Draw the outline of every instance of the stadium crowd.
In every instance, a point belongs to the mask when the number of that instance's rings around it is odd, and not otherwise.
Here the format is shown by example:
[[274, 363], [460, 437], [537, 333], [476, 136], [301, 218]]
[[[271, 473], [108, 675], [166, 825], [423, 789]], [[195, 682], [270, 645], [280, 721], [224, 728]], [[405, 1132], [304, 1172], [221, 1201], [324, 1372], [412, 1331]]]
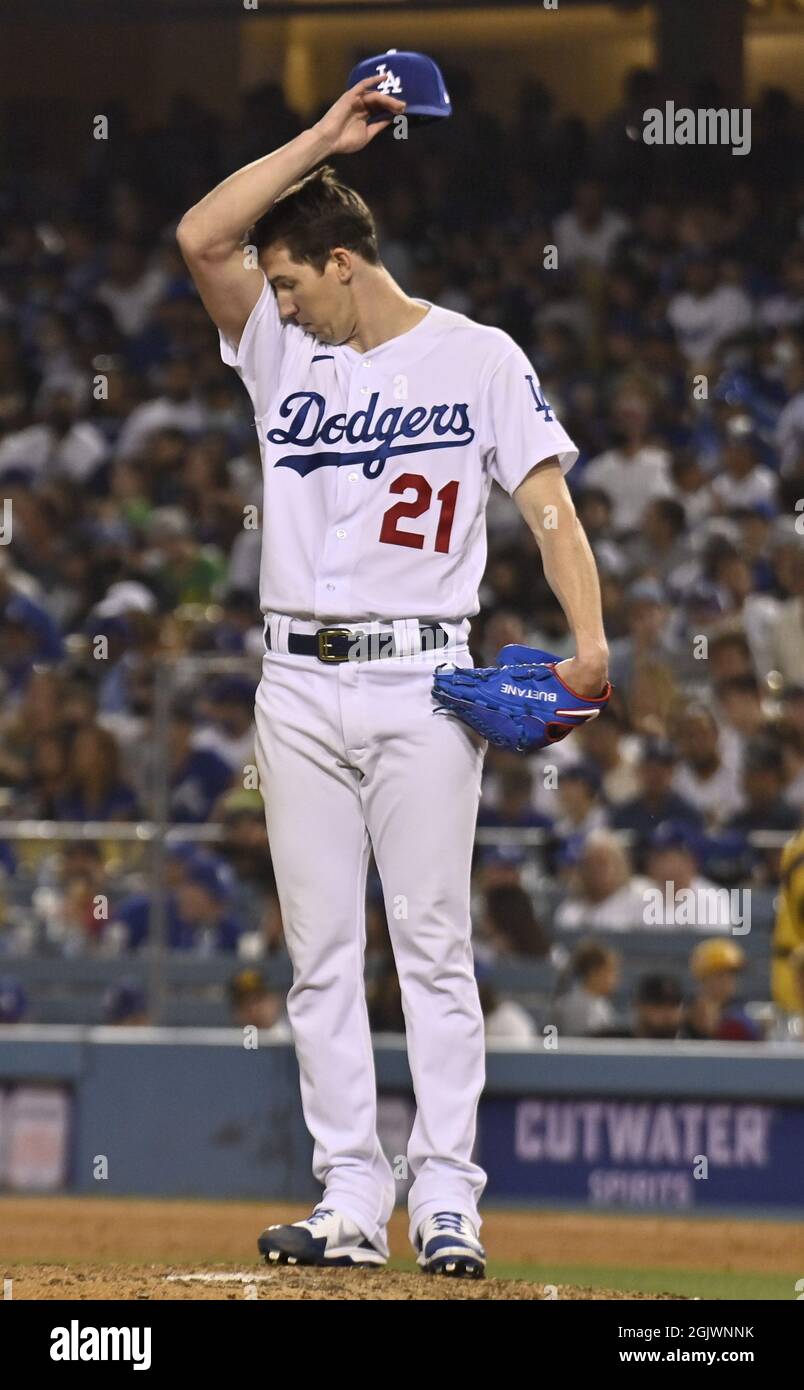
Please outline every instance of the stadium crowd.
[[[514, 1000], [496, 998], [486, 976], [496, 962], [513, 956], [553, 963], [564, 1029], [620, 1035], [755, 1038], [764, 1033], [732, 1000], [744, 957], [732, 937], [731, 890], [777, 893], [784, 841], [789, 867], [804, 855], [804, 120], [783, 91], [765, 90], [755, 110], [752, 153], [736, 160], [727, 149], [645, 147], [635, 134], [642, 110], [664, 99], [656, 73], [629, 73], [620, 105], [598, 129], [556, 113], [549, 91], [527, 81], [508, 124], [482, 110], [467, 73], [449, 72], [454, 119], [397, 141], [389, 131], [340, 170], [376, 211], [382, 260], [407, 292], [508, 331], [530, 356], [546, 395], [581, 452], [568, 481], [598, 563], [615, 693], [607, 716], [530, 760], [488, 750], [472, 895], [478, 976], [491, 1036], [529, 1036], [534, 1023]], [[177, 97], [164, 124], [136, 131], [124, 107], [108, 103], [109, 141], [90, 140], [80, 168], [0, 181], [0, 495], [5, 499], [0, 554], [0, 817], [7, 821], [136, 822], [159, 814], [155, 790], [166, 752], [170, 822], [222, 828], [214, 845], [174, 846], [167, 855], [167, 942], [171, 949], [258, 961], [282, 953], [282, 929], [259, 793], [244, 773], [254, 765], [251, 714], [263, 637], [258, 604], [260, 459], [248, 397], [228, 367], [174, 241], [179, 216], [228, 172], [292, 138], [302, 126], [273, 83], [245, 95], [239, 116], [227, 125], [188, 96]], [[47, 844], [5, 837], [0, 845], [0, 968], [14, 1017], [13, 958], [34, 953], [129, 955], [148, 947], [149, 873], [140, 848], [110, 836]], [[512, 500], [495, 488], [488, 509], [489, 558], [472, 639], [476, 662], [489, 665], [511, 640], [571, 655], [567, 624]], [[661, 971], [640, 979], [629, 1019], [612, 1008], [618, 977], [617, 933], [650, 930], [644, 903], [668, 883], [688, 892], [691, 914], [676, 924], [702, 937], [685, 978]], [[802, 1036], [801, 892], [777, 924], [775, 997], [783, 1036]], [[171, 705], [167, 751], [153, 741], [155, 675], [161, 655], [240, 657], [238, 673], [189, 678]], [[373, 1026], [402, 1026], [391, 969], [372, 991]], [[387, 937], [376, 876], [369, 888], [369, 953], [387, 957]], [[722, 105], [716, 82], [688, 94], [689, 105]], [[764, 922], [769, 963], [773, 922]]]

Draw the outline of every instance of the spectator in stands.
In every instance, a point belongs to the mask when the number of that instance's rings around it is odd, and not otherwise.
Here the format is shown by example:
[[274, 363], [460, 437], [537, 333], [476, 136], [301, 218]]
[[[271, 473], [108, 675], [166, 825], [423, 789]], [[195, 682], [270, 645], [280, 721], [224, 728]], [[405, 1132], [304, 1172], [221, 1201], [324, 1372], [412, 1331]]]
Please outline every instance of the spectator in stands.
[[196, 953], [207, 955], [217, 951], [236, 951], [243, 925], [231, 912], [232, 894], [232, 876], [228, 866], [216, 856], [200, 852], [187, 863], [185, 877], [176, 890], [176, 917], [169, 925], [168, 940], [170, 948], [176, 950], [191, 950]]
[[644, 741], [641, 761], [638, 768], [639, 795], [612, 810], [610, 821], [612, 829], [632, 832], [640, 851], [644, 849], [653, 831], [664, 821], [680, 822], [697, 828], [701, 825], [701, 817], [695, 807], [673, 790], [673, 782], [678, 762], [678, 751], [668, 739], [649, 738]]
[[63, 386], [54, 381], [43, 386], [36, 398], [36, 421], [23, 429], [7, 433], [0, 443], [0, 479], [11, 470], [20, 470], [31, 483], [47, 477], [64, 476], [77, 485], [82, 485], [90, 479], [107, 455], [107, 445], [100, 431], [89, 421], [82, 417], [81, 399], [85, 389], [80, 385]]
[[748, 833], [763, 830], [794, 831], [799, 825], [799, 815], [784, 797], [784, 763], [781, 747], [771, 735], [757, 735], [746, 744], [742, 767], [743, 808], [727, 822], [728, 827]]
[[674, 573], [689, 559], [689, 543], [685, 535], [687, 520], [684, 507], [680, 501], [670, 496], [661, 496], [649, 502], [641, 518], [637, 535], [623, 547], [633, 573], [656, 579], [663, 586], [670, 581]]
[[671, 464], [670, 473], [673, 489], [673, 496], [683, 507], [687, 526], [691, 532], [711, 515], [714, 505], [711, 489], [711, 480], [703, 466], [699, 454], [695, 450], [687, 448], [679, 450], [674, 456]]
[[642, 976], [636, 984], [631, 1010], [631, 1026], [602, 1030], [596, 1035], [601, 1037], [659, 1041], [668, 1041], [680, 1037], [683, 1020], [683, 993], [681, 983], [673, 974], [657, 972]]
[[259, 791], [233, 788], [222, 797], [216, 809], [216, 817], [222, 822], [224, 834], [219, 850], [231, 867], [238, 880], [252, 882], [264, 892], [274, 891], [275, 882], [266, 827], [264, 809]]
[[201, 629], [196, 643], [200, 649], [209, 650], [224, 655], [244, 655], [251, 651], [259, 652], [263, 641], [262, 623], [253, 591], [239, 588], [232, 588], [222, 597], [220, 605], [221, 615], [220, 621], [211, 623], [209, 630]]
[[622, 386], [612, 402], [612, 430], [616, 443], [586, 465], [583, 486], [602, 489], [608, 496], [612, 507], [612, 528], [616, 536], [621, 537], [637, 532], [647, 505], [655, 498], [671, 496], [670, 456], [667, 449], [655, 441], [652, 420], [652, 407], [650, 399], [642, 385], [635, 382]]
[[485, 915], [482, 927], [482, 935], [490, 951], [496, 956], [530, 957], [541, 958], [549, 952], [549, 939], [542, 924], [535, 914], [531, 900], [527, 893], [519, 886], [502, 884], [487, 890], [485, 897]]
[[0, 570], [0, 664], [5, 674], [8, 691], [15, 695], [22, 695], [37, 664], [49, 664], [61, 661], [63, 654], [63, 644], [57, 626], [41, 604], [23, 593], [14, 592]]
[[213, 684], [206, 698], [201, 700], [202, 710], [206, 717], [194, 738], [194, 748], [199, 749], [210, 749], [230, 767], [233, 775], [242, 786], [245, 767], [254, 765], [254, 703], [256, 678], [241, 676], [222, 677]]
[[632, 877], [628, 855], [618, 838], [608, 831], [593, 831], [587, 838], [569, 896], [559, 907], [555, 915], [554, 923], [556, 930], [632, 930], [643, 926], [644, 913], [643, 882]]
[[766, 667], [767, 627], [777, 614], [778, 604], [771, 596], [752, 592], [753, 577], [750, 564], [734, 545], [715, 537], [709, 553], [709, 566], [715, 584], [724, 604], [724, 622], [734, 625], [739, 623], [745, 632], [751, 649], [755, 665]]
[[629, 230], [630, 224], [622, 214], [605, 206], [605, 189], [598, 179], [586, 178], [577, 182], [573, 191], [573, 206], [555, 219], [554, 234], [559, 256], [559, 263], [562, 268], [591, 267], [602, 270], [611, 264], [618, 244]]
[[616, 1027], [617, 1018], [612, 999], [618, 986], [620, 959], [616, 952], [589, 938], [581, 942], [574, 948], [567, 969], [569, 987], [555, 998], [551, 1017], [557, 1024], [560, 1034], [568, 1036], [588, 1036]]
[[756, 592], [766, 593], [774, 588], [774, 573], [771, 561], [771, 533], [776, 507], [770, 503], [760, 502], [747, 507], [734, 507], [728, 513], [730, 520], [738, 525], [739, 531], [737, 543], [739, 550], [749, 565], [752, 578], [752, 589]]
[[710, 677], [716, 686], [729, 679], [747, 676], [756, 676], [749, 645], [743, 631], [738, 628], [728, 628], [715, 634], [708, 643], [708, 670]]
[[253, 951], [255, 955], [274, 955], [282, 951], [284, 944], [283, 927], [266, 829], [264, 808], [259, 792], [235, 788], [224, 795], [213, 816], [223, 824], [223, 839], [218, 846], [219, 854], [233, 872], [232, 894], [235, 913], [248, 930], [241, 941], [241, 952]]
[[43, 735], [31, 751], [28, 760], [27, 777], [17, 791], [14, 800], [14, 813], [21, 818], [52, 820], [58, 818], [58, 807], [65, 797], [68, 779], [68, 741], [61, 732], [57, 731], [47, 735]]
[[105, 865], [105, 851], [101, 841], [81, 839], [76, 841], [59, 840], [52, 843], [49, 853], [37, 858], [35, 866], [31, 866], [31, 877], [37, 888], [58, 889], [72, 872], [94, 874], [98, 867]]
[[74, 735], [68, 754], [64, 793], [55, 800], [56, 819], [78, 821], [134, 820], [138, 818], [139, 810], [134, 792], [124, 781], [121, 773], [119, 749], [113, 736], [98, 724], [80, 730]]
[[291, 1028], [286, 1014], [284, 997], [281, 991], [271, 988], [260, 971], [252, 968], [240, 970], [231, 980], [228, 991], [233, 1021], [240, 1028], [256, 1028], [269, 1040], [288, 1042], [292, 1039]]
[[612, 524], [613, 505], [610, 495], [604, 488], [592, 486], [585, 481], [583, 486], [574, 498], [577, 513], [592, 548], [596, 551], [596, 547], [603, 542], [610, 543], [615, 539]]
[[689, 825], [670, 821], [659, 825], [650, 837], [646, 862], [648, 882], [645, 898], [646, 912], [645, 925], [705, 930], [728, 930], [742, 923], [732, 919], [732, 915], [742, 904], [733, 902], [728, 890], [718, 886], [699, 872], [703, 845], [701, 835]]
[[493, 982], [493, 969], [487, 962], [476, 960], [475, 973], [478, 985], [478, 993], [484, 1020], [485, 1040], [502, 1044], [528, 1042], [537, 1037], [537, 1031], [533, 1020], [525, 1007], [515, 999], [501, 997]]
[[[251, 487], [247, 489], [245, 497], [236, 489], [230, 476], [228, 464], [230, 448], [226, 434], [222, 429], [217, 433], [209, 432], [189, 447], [182, 467], [181, 486], [178, 502], [184, 513], [195, 518], [194, 537], [206, 546], [214, 545], [228, 551], [243, 527], [243, 503], [251, 500]], [[252, 616], [256, 607], [253, 595], [249, 595]], [[229, 383], [227, 377], [225, 384], [228, 389]]]
[[800, 536], [786, 539], [776, 555], [777, 573], [787, 595], [780, 604], [767, 635], [768, 645], [767, 659], [781, 674], [786, 684], [804, 685], [804, 550]]
[[747, 963], [744, 951], [734, 940], [718, 938], [701, 942], [694, 949], [690, 957], [689, 970], [698, 987], [686, 1009], [680, 1036], [704, 1040], [737, 1041], [757, 1041], [762, 1039], [762, 1031], [749, 1017], [736, 1001], [740, 975]]
[[760, 462], [760, 437], [750, 416], [737, 414], [726, 421], [719, 469], [711, 484], [711, 489], [716, 511], [727, 513], [737, 508], [752, 508], [758, 505], [775, 506], [777, 491], [777, 478], [773, 471]]
[[496, 802], [492, 805], [482, 803], [478, 818], [478, 824], [485, 827], [496, 826], [511, 828], [538, 828], [549, 829], [552, 825], [551, 819], [537, 811], [532, 803], [533, 784], [531, 772], [527, 764], [518, 759], [516, 763], [504, 764], [498, 773]]
[[762, 733], [765, 721], [759, 684], [753, 674], [726, 678], [715, 685], [714, 690], [716, 696], [721, 727], [733, 733], [738, 747], [743, 747], [744, 741]]
[[602, 782], [599, 770], [590, 762], [571, 764], [561, 769], [558, 775], [557, 795], [558, 799], [558, 812], [555, 822], [555, 834], [560, 839], [566, 839], [572, 836], [584, 836], [605, 826], [607, 822], [607, 812], [601, 796]]
[[616, 808], [633, 797], [638, 787], [639, 739], [630, 733], [627, 715], [621, 703], [613, 697], [606, 711], [606, 718], [589, 720], [572, 739], [577, 738], [582, 751], [583, 763], [598, 774], [602, 796], [608, 808]]
[[95, 841], [64, 846], [59, 872], [59, 879], [54, 898], [48, 904], [48, 939], [66, 955], [106, 949], [109, 912], [109, 884], [101, 846]]
[[66, 684], [63, 675], [52, 668], [35, 667], [28, 681], [24, 695], [18, 707], [0, 716], [0, 781], [21, 788], [30, 780], [30, 771], [36, 751], [41, 740], [50, 737], [60, 728], [62, 721], [62, 705]]
[[766, 831], [789, 832], [798, 828], [801, 818], [800, 809], [792, 804], [785, 794], [787, 774], [785, 752], [781, 739], [769, 730], [748, 740], [742, 755], [742, 786], [744, 797], [744, 808], [728, 821], [726, 828], [736, 834], [735, 848], [753, 882], [760, 885], [777, 883], [780, 874], [781, 845], [749, 845], [749, 836]]
[[667, 310], [667, 317], [675, 332], [679, 347], [693, 370], [701, 371], [710, 369], [720, 345], [751, 328], [754, 315], [751, 301], [745, 291], [726, 282], [714, 250], [710, 247], [700, 246], [685, 253], [682, 287], [671, 297]]
[[[523, 846], [516, 844], [495, 844], [481, 847], [478, 852], [477, 861], [476, 883], [479, 894], [484, 895], [497, 887], [521, 887], [522, 876], [527, 864], [527, 855]], [[483, 916], [487, 908], [484, 903]]]
[[163, 607], [174, 608], [181, 604], [213, 602], [223, 590], [225, 578], [225, 563], [223, 554], [217, 546], [199, 544], [188, 515], [182, 508], [165, 506], [154, 509], [149, 518], [145, 530], [148, 544], [147, 563], [150, 580], [160, 596]]
[[655, 579], [640, 579], [630, 586], [626, 594], [628, 635], [610, 643], [610, 675], [613, 685], [627, 698], [631, 684], [640, 666], [646, 662], [665, 662], [670, 666], [674, 661], [676, 652], [670, 608], [663, 587]]
[[175, 705], [171, 715], [169, 733], [170, 797], [170, 816], [173, 821], [199, 823], [209, 820], [215, 803], [232, 784], [232, 766], [214, 748], [195, 746], [194, 738], [196, 730], [191, 710], [183, 701]]
[[[146, 943], [151, 930], [153, 905], [148, 891], [128, 891], [114, 895], [106, 936], [110, 950], [119, 953], [138, 950]], [[181, 843], [167, 848], [164, 864], [164, 883], [165, 943], [177, 933], [179, 920], [176, 894], [197, 851], [193, 845]]]
[[116, 327], [123, 336], [132, 338], [142, 331], [166, 287], [164, 272], [153, 266], [149, 266], [143, 248], [131, 240], [117, 240], [109, 246], [106, 261], [108, 270], [95, 291], [96, 300], [110, 309]]
[[644, 657], [636, 664], [626, 695], [626, 703], [633, 732], [644, 738], [657, 736], [668, 737], [671, 723], [682, 697], [679, 682], [679, 674], [674, 664]]
[[718, 824], [723, 822], [742, 805], [738, 768], [735, 762], [726, 762], [723, 755], [719, 728], [711, 710], [701, 703], [691, 703], [677, 720], [675, 735], [681, 754], [681, 763], [674, 778], [674, 790], [687, 802], [693, 805], [707, 823]]

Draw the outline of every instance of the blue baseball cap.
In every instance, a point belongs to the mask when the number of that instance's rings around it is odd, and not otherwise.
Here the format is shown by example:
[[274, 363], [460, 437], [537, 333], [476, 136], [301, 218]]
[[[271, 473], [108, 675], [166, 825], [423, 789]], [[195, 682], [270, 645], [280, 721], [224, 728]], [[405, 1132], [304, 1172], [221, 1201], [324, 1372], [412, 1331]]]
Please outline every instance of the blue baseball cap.
[[700, 835], [689, 824], [679, 821], [668, 820], [661, 823], [655, 828], [650, 836], [649, 843], [650, 849], [659, 851], [669, 848], [682, 848], [697, 859], [700, 859], [701, 851]]
[[186, 862], [186, 880], [204, 889], [220, 903], [226, 902], [230, 897], [233, 890], [233, 875], [230, 866], [216, 856], [201, 851]]
[[[362, 80], [382, 73], [386, 79], [377, 85], [376, 90], [406, 102], [405, 116], [416, 124], [425, 124], [452, 115], [452, 108], [442, 73], [434, 60], [422, 53], [390, 49], [383, 53], [363, 60], [352, 69], [347, 80], [347, 90]], [[387, 113], [378, 113], [369, 117], [369, 124], [388, 119]]]

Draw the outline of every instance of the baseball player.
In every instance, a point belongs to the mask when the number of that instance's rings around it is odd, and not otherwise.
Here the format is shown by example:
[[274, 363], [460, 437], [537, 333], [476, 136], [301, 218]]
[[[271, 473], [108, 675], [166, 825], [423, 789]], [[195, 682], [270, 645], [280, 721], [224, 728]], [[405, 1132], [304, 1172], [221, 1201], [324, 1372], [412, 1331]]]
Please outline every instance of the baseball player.
[[473, 1158], [478, 1103], [484, 1083], [484, 1031], [470, 943], [470, 867], [486, 738], [442, 709], [432, 697], [436, 667], [473, 668], [467, 641], [486, 559], [485, 508], [493, 478], [510, 493], [541, 547], [545, 572], [567, 615], [577, 654], [554, 669], [576, 698], [598, 695], [606, 682], [607, 656], [596, 567], [563, 478], [578, 453], [543, 396], [533, 366], [508, 334], [404, 293], [379, 260], [374, 220], [364, 201], [321, 161], [363, 150], [406, 106], [373, 76], [349, 88], [311, 129], [227, 178], [181, 218], [177, 239], [207, 310], [219, 329], [222, 359], [240, 375], [253, 404], [264, 473], [260, 599], [267, 647], [256, 697], [256, 753], [284, 928], [295, 977], [286, 1002], [298, 1059], [304, 1116], [314, 1141], [313, 1171], [324, 1193], [308, 1220], [267, 1228], [258, 1241], [266, 1261], [311, 1265], [383, 1265], [389, 1257], [386, 1228], [395, 1203], [394, 1173], [377, 1137], [375, 1074], [364, 987], [365, 889], [370, 850], [380, 874], [401, 990], [417, 1111], [409, 1143], [409, 1235], [422, 1270], [474, 1278], [485, 1273], [478, 1204], [487, 1176]]

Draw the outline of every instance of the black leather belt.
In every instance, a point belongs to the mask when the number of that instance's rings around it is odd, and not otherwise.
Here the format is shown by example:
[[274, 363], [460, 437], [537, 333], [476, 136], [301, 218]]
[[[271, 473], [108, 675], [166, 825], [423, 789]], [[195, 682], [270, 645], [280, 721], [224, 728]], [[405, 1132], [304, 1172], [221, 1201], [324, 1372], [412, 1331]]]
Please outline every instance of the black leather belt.
[[[366, 633], [341, 627], [321, 627], [313, 634], [288, 634], [288, 653], [314, 657], [326, 664], [338, 664], [349, 660], [360, 661], [399, 655], [393, 633]], [[422, 651], [441, 649], [447, 646], [449, 639], [448, 631], [439, 625], [420, 625]], [[264, 632], [266, 650], [271, 650], [270, 628], [266, 621]]]

